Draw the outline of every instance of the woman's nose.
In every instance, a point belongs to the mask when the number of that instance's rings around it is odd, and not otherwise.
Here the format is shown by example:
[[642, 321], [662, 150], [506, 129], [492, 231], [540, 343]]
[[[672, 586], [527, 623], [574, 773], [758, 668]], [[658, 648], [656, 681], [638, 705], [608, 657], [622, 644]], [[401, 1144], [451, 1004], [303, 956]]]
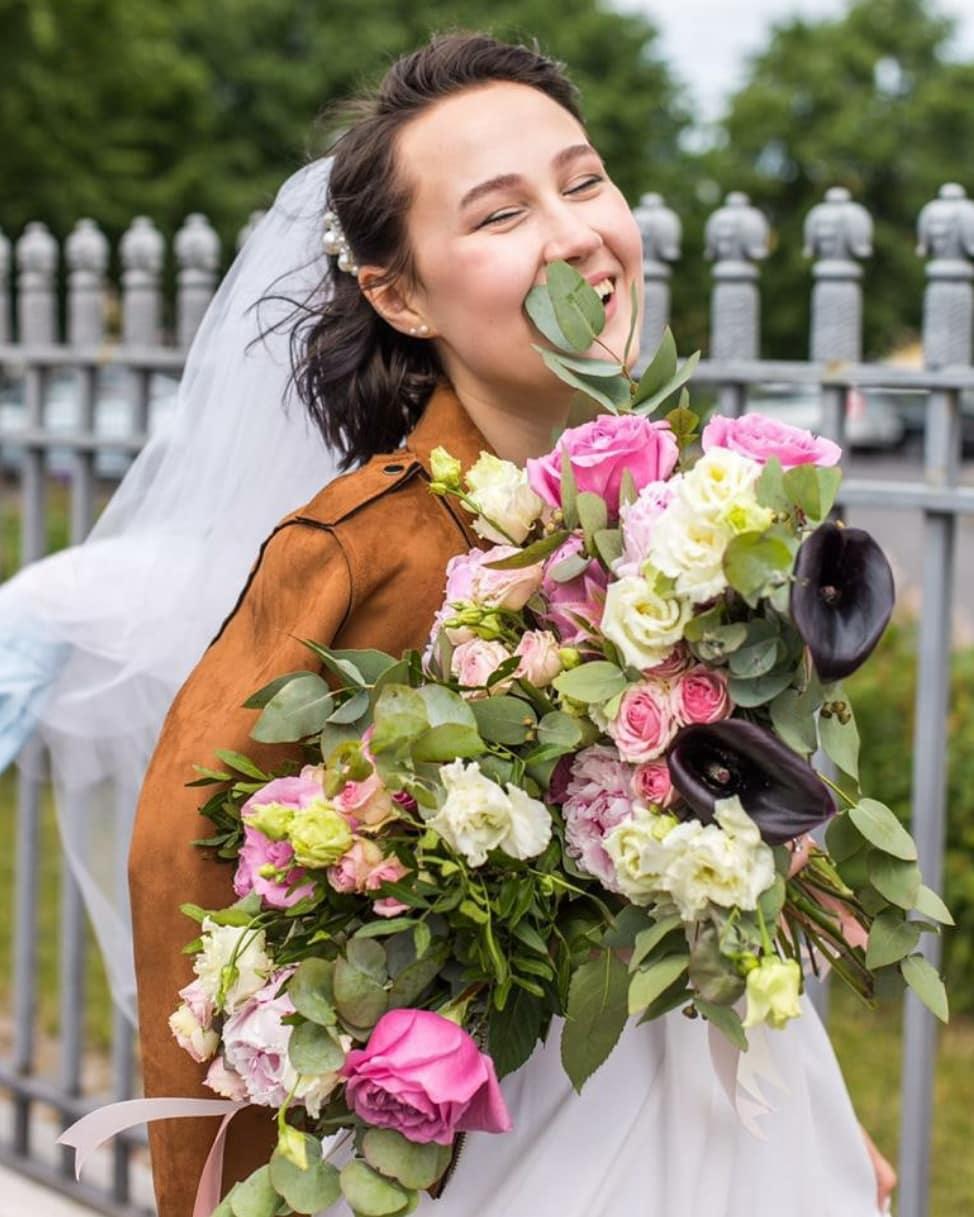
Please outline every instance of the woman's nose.
[[544, 261], [548, 263], [559, 260], [569, 262], [583, 261], [604, 244], [602, 237], [578, 212], [566, 209], [553, 219], [549, 236], [544, 249]]

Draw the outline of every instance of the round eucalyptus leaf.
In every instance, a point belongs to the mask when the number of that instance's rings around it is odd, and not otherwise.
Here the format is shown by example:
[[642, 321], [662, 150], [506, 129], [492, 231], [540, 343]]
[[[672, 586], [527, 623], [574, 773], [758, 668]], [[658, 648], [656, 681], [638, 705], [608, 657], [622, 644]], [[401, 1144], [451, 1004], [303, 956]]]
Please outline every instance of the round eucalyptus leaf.
[[408, 1192], [394, 1182], [383, 1178], [365, 1162], [359, 1159], [353, 1159], [344, 1166], [339, 1174], [342, 1193], [354, 1211], [362, 1217], [392, 1217], [406, 1207], [409, 1199]]
[[452, 1156], [452, 1147], [431, 1142], [422, 1144], [410, 1141], [394, 1130], [373, 1128], [366, 1133], [362, 1143], [362, 1150], [368, 1164], [387, 1177], [394, 1179], [409, 1189], [428, 1189], [437, 1181], [446, 1169]]
[[309, 1169], [301, 1170], [285, 1158], [275, 1153], [270, 1162], [270, 1176], [273, 1186], [296, 1213], [305, 1214], [316, 1214], [333, 1205], [341, 1193], [339, 1172], [334, 1166], [321, 1160], [320, 1143], [313, 1138], [306, 1136], [306, 1141], [317, 1145], [318, 1159], [312, 1158], [309, 1144]]
[[345, 1054], [339, 1043], [335, 1040], [327, 1028], [312, 1022], [308, 1022], [293, 1028], [289, 1043], [288, 1055], [294, 1068], [300, 1075], [311, 1076], [336, 1072], [344, 1064]]
[[264, 1165], [250, 1175], [247, 1179], [240, 1183], [229, 1198], [234, 1217], [274, 1217], [280, 1204], [281, 1198], [271, 1183], [269, 1165]]

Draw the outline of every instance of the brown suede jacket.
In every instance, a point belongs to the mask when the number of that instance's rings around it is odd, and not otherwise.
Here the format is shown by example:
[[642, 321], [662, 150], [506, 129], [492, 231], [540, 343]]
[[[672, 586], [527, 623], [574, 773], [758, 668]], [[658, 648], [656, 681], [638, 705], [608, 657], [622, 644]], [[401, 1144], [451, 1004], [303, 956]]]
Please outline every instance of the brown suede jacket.
[[[300, 638], [343, 648], [377, 648], [393, 654], [423, 646], [444, 590], [444, 571], [449, 558], [478, 543], [460, 506], [429, 494], [431, 450], [442, 444], [468, 468], [488, 446], [449, 387], [437, 389], [402, 451], [374, 457], [365, 466], [332, 482], [311, 502], [282, 521], [265, 541], [235, 608], [177, 696], [165, 721], [140, 797], [129, 864], [145, 1092], [148, 1096], [217, 1097], [201, 1084], [206, 1071], [178, 1047], [168, 1028], [168, 1016], [178, 1004], [177, 990], [192, 979], [191, 959], [180, 948], [194, 936], [194, 926], [178, 909], [186, 901], [213, 909], [233, 902], [232, 867], [192, 845], [210, 826], [198, 816], [202, 790], [184, 785], [194, 778], [193, 764], [214, 765], [217, 747], [240, 751], [269, 766], [288, 754], [282, 747], [257, 744], [248, 737], [257, 713], [242, 707], [249, 695], [278, 675], [316, 666]], [[219, 1121], [195, 1118], [156, 1122], [150, 1126], [150, 1142], [159, 1217], [190, 1217], [197, 1182]], [[244, 1177], [269, 1156], [276, 1137], [272, 1111], [253, 1106], [239, 1113], [230, 1128], [223, 1185]]]

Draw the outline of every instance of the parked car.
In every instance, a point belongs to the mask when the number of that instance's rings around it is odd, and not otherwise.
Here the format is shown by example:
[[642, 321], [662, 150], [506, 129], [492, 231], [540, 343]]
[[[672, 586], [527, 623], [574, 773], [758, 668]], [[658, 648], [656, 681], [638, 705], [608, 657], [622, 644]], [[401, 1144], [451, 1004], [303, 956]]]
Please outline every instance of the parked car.
[[[890, 450], [898, 448], [906, 437], [906, 426], [894, 405], [882, 392], [852, 388], [847, 391], [845, 407], [845, 444], [852, 449], [869, 450]], [[769, 385], [760, 388], [750, 395], [747, 410], [816, 432], [821, 429], [822, 407], [820, 392], [817, 386]]]
[[[135, 428], [134, 405], [134, 380], [124, 367], [110, 365], [100, 371], [93, 427], [95, 435], [108, 439], [123, 438], [133, 434]], [[53, 437], [75, 433], [80, 429], [80, 389], [78, 375], [68, 370], [53, 372], [48, 378], [45, 391], [44, 429]], [[7, 472], [16, 472], [23, 462], [23, 447], [17, 440], [26, 428], [25, 381], [21, 378], [7, 381], [0, 390], [0, 468]], [[154, 373], [150, 382], [149, 433], [154, 434], [171, 415], [176, 403], [179, 380], [164, 373]], [[94, 467], [98, 477], [117, 479], [123, 476], [134, 458], [134, 454], [118, 449], [96, 452]], [[47, 467], [53, 474], [67, 476], [71, 469], [71, 449], [54, 446], [48, 449]]]
[[[925, 431], [929, 394], [926, 390], [892, 390], [879, 390], [890, 402], [898, 412], [903, 422], [907, 441], [916, 446], [922, 445]], [[961, 398], [960, 422], [962, 453], [965, 457], [974, 457], [974, 391], [965, 391]]]

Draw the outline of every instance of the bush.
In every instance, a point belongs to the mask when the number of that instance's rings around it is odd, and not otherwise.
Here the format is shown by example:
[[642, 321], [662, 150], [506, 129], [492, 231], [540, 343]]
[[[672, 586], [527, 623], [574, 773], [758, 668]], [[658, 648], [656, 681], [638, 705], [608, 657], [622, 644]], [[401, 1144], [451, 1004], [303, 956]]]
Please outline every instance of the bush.
[[[944, 959], [952, 1012], [974, 1012], [974, 786], [974, 650], [964, 650], [953, 655], [948, 715], [945, 724], [948, 739], [947, 832], [943, 894], [957, 925], [945, 932]], [[892, 625], [864, 668], [847, 682], [862, 740], [860, 768], [863, 792], [887, 803], [908, 826], [911, 815], [911, 792], [917, 668], [916, 631], [912, 626]]]

